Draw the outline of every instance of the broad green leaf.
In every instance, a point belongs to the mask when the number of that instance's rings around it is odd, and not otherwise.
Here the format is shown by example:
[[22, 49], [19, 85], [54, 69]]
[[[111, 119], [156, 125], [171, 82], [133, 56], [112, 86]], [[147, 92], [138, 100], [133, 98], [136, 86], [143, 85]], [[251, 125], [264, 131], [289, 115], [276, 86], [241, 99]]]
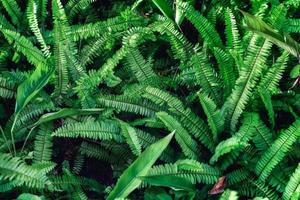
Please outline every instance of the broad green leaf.
[[180, 177], [173, 175], [174, 176], [166, 175], [167, 176], [161, 175], [163, 176], [149, 176], [151, 177], [143, 176], [138, 178], [151, 185], [158, 186], [163, 186], [172, 188], [176, 190], [182, 190], [191, 191], [195, 190], [195, 188], [194, 186], [188, 179]]
[[50, 78], [54, 71], [54, 68], [45, 64], [41, 63], [40, 63], [36, 68], [34, 72], [20, 85], [19, 86], [17, 90], [16, 103], [15, 111], [17, 115], [35, 96], [48, 82]]
[[168, 4], [167, 0], [152, 0], [152, 1], [159, 9], [167, 18], [173, 19], [173, 11], [169, 4]]
[[246, 12], [242, 11], [243, 15], [244, 15], [247, 26], [250, 30], [259, 35], [264, 37], [280, 47], [286, 50], [293, 55], [298, 58], [299, 58], [300, 46], [295, 40], [288, 35], [284, 33], [280, 33], [276, 30], [271, 27], [262, 20]]
[[[181, 9], [179, 5], [178, 7], [178, 2], [183, 2], [183, 0], [176, 0], [176, 6], [175, 19], [175, 23], [176, 21], [177, 25], [180, 25], [182, 22], [185, 16], [184, 15], [184, 10]], [[196, 0], [187, 0], [188, 3], [192, 5], [194, 5], [195, 1]]]
[[290, 77], [294, 79], [295, 78], [297, 78], [300, 74], [300, 65], [296, 65], [295, 68], [294, 66], [290, 73]]
[[24, 193], [20, 195], [19, 195], [17, 199], [15, 200], [43, 200], [44, 198], [43, 197], [39, 197], [39, 196], [28, 193]]
[[172, 138], [174, 134], [174, 132], [172, 132], [172, 133], [165, 137], [161, 139], [147, 148], [132, 164], [125, 170], [118, 180], [116, 185], [107, 198], [107, 200], [113, 200], [117, 198], [124, 198], [126, 197], [141, 184], [141, 180], [137, 178], [146, 175], [151, 167], [159, 157], [164, 150], [168, 145]]
[[97, 114], [104, 110], [105, 109], [100, 108], [88, 109], [78, 109], [68, 108], [64, 108], [56, 112], [49, 113], [42, 115], [39, 119], [34, 125], [35, 126], [37, 126], [43, 123], [57, 119], [62, 118], [69, 116], [78, 115], [86, 115]]

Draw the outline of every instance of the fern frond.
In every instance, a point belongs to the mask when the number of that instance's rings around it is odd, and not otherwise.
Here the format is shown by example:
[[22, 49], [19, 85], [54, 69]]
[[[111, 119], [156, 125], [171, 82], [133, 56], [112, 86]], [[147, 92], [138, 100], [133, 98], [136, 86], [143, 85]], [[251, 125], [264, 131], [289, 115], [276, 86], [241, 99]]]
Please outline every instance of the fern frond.
[[71, 26], [70, 31], [68, 34], [69, 37], [73, 38], [73, 40], [77, 41], [81, 39], [87, 39], [93, 37], [98, 37], [103, 34], [108, 33], [112, 33], [123, 32], [130, 29], [130, 28], [135, 27], [141, 26], [146, 23], [139, 17], [135, 15], [123, 16], [121, 16], [123, 15], [112, 18], [110, 18], [105, 21], [103, 21], [81, 25], [77, 25]]
[[119, 35], [115, 34], [105, 33], [104, 34], [100, 36], [95, 39], [91, 40], [88, 44], [84, 46], [80, 52], [80, 56], [79, 54], [80, 59], [79, 61], [81, 66], [84, 68], [86, 65], [91, 64], [94, 58], [101, 55], [106, 48], [106, 45], [114, 40], [119, 38]]
[[103, 106], [117, 109], [122, 111], [135, 113], [144, 116], [152, 117], [155, 116], [155, 112], [159, 112], [159, 108], [155, 105], [148, 101], [137, 99], [130, 98], [121, 96], [101, 96], [97, 98], [97, 100], [98, 104]]
[[203, 91], [204, 92], [210, 95], [215, 101], [218, 106], [219, 104], [220, 106], [222, 97], [220, 94], [221, 85], [220, 82], [221, 82], [214, 69], [208, 64], [208, 60], [206, 59], [206, 55], [203, 54], [205, 53], [198, 53], [194, 55], [193, 55], [190, 61], [191, 66], [195, 66], [196, 71], [196, 75], [197, 81], [201, 87]]
[[212, 184], [217, 180], [220, 175], [220, 171], [206, 164], [200, 163], [194, 160], [179, 160], [174, 164], [168, 164], [155, 166], [151, 169], [149, 171], [147, 175], [147, 177], [168, 176], [178, 176], [186, 179], [195, 184], [196, 183], [201, 183]]
[[10, 180], [12, 181], [19, 186], [24, 185], [31, 188], [41, 189], [46, 187], [46, 185], [50, 183], [48, 179], [45, 174], [40, 171], [29, 166], [24, 163], [17, 157], [10, 157], [9, 155], [5, 154], [0, 154], [0, 161], [1, 159], [0, 166], [1, 173], [0, 176], [0, 180]]
[[213, 134], [214, 140], [216, 140], [218, 135], [218, 134], [222, 132], [224, 128], [224, 118], [222, 115], [221, 111], [217, 109], [217, 107], [214, 101], [207, 95], [203, 93], [198, 93], [199, 98], [203, 109], [207, 117], [209, 126]]
[[[247, 143], [240, 141], [240, 139], [236, 137], [233, 137], [221, 142], [220, 142], [216, 148], [214, 155], [212, 156], [210, 160], [210, 164], [213, 164], [217, 162], [220, 158], [220, 157], [226, 155], [224, 154], [232, 153], [234, 156], [232, 157], [238, 157], [234, 155], [238, 155], [235, 153], [247, 146]], [[230, 160], [227, 156], [226, 161], [227, 162]], [[224, 166], [224, 163], [221, 164]]]
[[213, 52], [216, 59], [218, 63], [218, 66], [220, 71], [220, 75], [222, 79], [224, 86], [224, 90], [223, 99], [226, 99], [231, 93], [234, 87], [237, 76], [237, 69], [235, 69], [234, 61], [231, 55], [223, 50], [219, 48], [214, 48], [214, 50]]
[[257, 125], [255, 127], [255, 131], [256, 129], [253, 139], [253, 141], [256, 147], [259, 151], [263, 152], [269, 148], [272, 145], [273, 141], [273, 137], [271, 132], [269, 128], [260, 120], [259, 120]]
[[300, 135], [300, 121], [297, 121], [287, 129], [281, 132], [280, 136], [276, 139], [272, 145], [262, 156], [259, 160], [256, 166], [255, 170], [261, 181], [266, 180], [266, 179], [270, 174], [277, 164], [279, 164], [281, 160], [285, 157], [286, 154], [290, 149], [294, 142], [295, 143]]
[[87, 143], [88, 142], [82, 142], [82, 143], [79, 150], [82, 155], [92, 158], [95, 158], [99, 160], [104, 160], [102, 161], [108, 162], [112, 164], [117, 163], [119, 162], [116, 157], [111, 155], [107, 150], [99, 145]]
[[230, 8], [227, 8], [224, 17], [225, 15], [225, 21], [226, 27], [225, 31], [226, 37], [226, 45], [227, 49], [232, 49], [236, 51], [240, 54], [242, 55], [243, 54], [243, 50], [242, 50], [240, 37], [239, 32], [237, 27], [237, 23], [232, 11]]
[[119, 123], [120, 123], [121, 132], [130, 148], [134, 155], [139, 156], [141, 153], [141, 145], [140, 143], [136, 132], [135, 129], [128, 124], [124, 122], [120, 121]]
[[14, 42], [13, 44], [17, 51], [22, 53], [27, 59], [30, 63], [36, 66], [40, 65], [40, 63], [46, 63], [45, 57], [44, 56], [42, 52], [36, 47], [32, 44], [32, 42], [25, 37], [14, 31], [6, 29], [0, 29], [1, 31], [4, 35], [6, 39], [10, 42]]
[[282, 197], [283, 199], [284, 200], [288, 200], [292, 197], [293, 193], [298, 192], [299, 192], [300, 188], [300, 164], [298, 164], [298, 166], [295, 171], [290, 178], [290, 179], [287, 184]]
[[152, 69], [152, 64], [150, 60], [148, 61], [145, 60], [140, 52], [137, 48], [133, 49], [130, 49], [126, 56], [126, 64], [130, 69], [133, 73], [138, 81], [141, 82], [145, 81], [152, 78], [156, 77], [156, 75]]
[[257, 181], [249, 181], [252, 183], [249, 185], [254, 186], [255, 190], [256, 188], [255, 195], [265, 197], [269, 199], [273, 199], [275, 200], [279, 199], [278, 195], [270, 188], [265, 184], [263, 182]]
[[184, 35], [177, 30], [173, 21], [169, 19], [165, 18], [162, 18], [161, 20], [156, 23], [153, 24], [153, 27], [159, 32], [162, 34], [166, 33], [168, 35], [170, 43], [172, 46], [173, 53], [175, 58], [179, 59], [182, 63], [186, 63], [190, 58], [190, 54], [194, 52], [193, 46], [184, 36]]
[[184, 160], [178, 160], [176, 163], [179, 172], [183, 174], [182, 176], [185, 177], [190, 180], [194, 183], [199, 182], [201, 183], [212, 184], [216, 182], [221, 174], [221, 173], [218, 169], [204, 163], [201, 163], [197, 161], [193, 160], [186, 159]]
[[16, 85], [5, 78], [4, 77], [0, 77], [0, 97], [10, 99], [14, 97], [16, 93]]
[[267, 91], [269, 90], [261, 89], [259, 91], [260, 96], [265, 107], [268, 113], [269, 120], [273, 128], [275, 125], [275, 116], [273, 107], [272, 103], [271, 94]]
[[227, 180], [229, 185], [232, 185], [237, 184], [243, 181], [248, 179], [250, 177], [250, 173], [247, 169], [241, 168], [239, 169], [237, 169], [227, 174], [226, 173]]
[[84, 73], [85, 75], [85, 70], [80, 66], [76, 57], [77, 51], [74, 42], [69, 38], [68, 33], [70, 33], [70, 27], [68, 23], [68, 20], [63, 7], [60, 1], [61, 0], [54, 0], [56, 1], [52, 1], [53, 16], [54, 24], [54, 29], [57, 33], [55, 34], [56, 38], [53, 40], [58, 42], [61, 48], [61, 49], [57, 50], [59, 56], [63, 56], [66, 58], [62, 58], [60, 59], [67, 61], [64, 64], [66, 63], [68, 68], [71, 73], [72, 76], [75, 81], [79, 79]]
[[102, 122], [86, 121], [88, 122], [83, 122], [71, 123], [59, 128], [54, 132], [53, 131], [52, 136], [61, 137], [65, 137], [76, 138], [80, 137], [84, 138], [88, 138], [96, 140], [114, 140], [118, 142], [123, 141], [123, 138], [120, 136], [118, 126], [117, 128], [114, 124]]
[[175, 138], [178, 143], [180, 146], [184, 155], [192, 159], [196, 159], [199, 157], [200, 153], [197, 143], [182, 126], [176, 119], [167, 113], [165, 112], [158, 112], [156, 115], [165, 125], [168, 129], [170, 132], [175, 131]]
[[69, 1], [66, 5], [66, 9], [68, 13], [68, 17], [71, 19], [77, 14], [82, 11], [86, 9], [86, 8], [90, 6], [90, 4], [96, 1], [97, 0], [73, 0]]
[[207, 42], [209, 47], [212, 48], [217, 47], [222, 48], [223, 46], [222, 42], [219, 35], [212, 24], [203, 16], [190, 5], [188, 3], [179, 1], [181, 2], [177, 2], [177, 6], [179, 6], [181, 10], [183, 10], [185, 14], [185, 16], [195, 27], [199, 32], [204, 41]]
[[11, 30], [15, 30], [14, 26], [8, 21], [4, 15], [0, 14], [0, 27], [6, 29]]
[[239, 131], [234, 134], [234, 137], [236, 137], [240, 139], [240, 140], [244, 142], [248, 142], [256, 132], [256, 126], [258, 125], [259, 121], [259, 115], [256, 113], [245, 113], [242, 121], [242, 125], [239, 130]]
[[37, 3], [38, 10], [37, 11], [37, 15], [41, 25], [42, 24], [43, 24], [47, 16], [47, 6], [48, 0], [39, 0], [35, 3]]
[[1, 0], [2, 4], [9, 15], [12, 21], [15, 25], [20, 25], [22, 21], [22, 14], [21, 10], [19, 6], [15, 0]]
[[282, 171], [282, 167], [280, 166], [279, 166], [278, 167], [274, 169], [273, 173], [271, 173], [271, 174], [268, 181], [270, 185], [278, 191], [278, 192], [283, 193], [286, 186], [286, 184], [288, 180], [284, 171]]
[[49, 127], [45, 126], [47, 127], [41, 127], [41, 128], [35, 138], [34, 149], [34, 161], [37, 162], [51, 161], [52, 151], [52, 145], [51, 130], [49, 130]]
[[46, 58], [50, 56], [51, 54], [49, 50], [50, 50], [50, 47], [47, 46], [38, 25], [37, 12], [38, 7], [37, 6], [36, 2], [33, 0], [29, 0], [27, 12], [27, 16], [30, 28], [32, 32], [33, 32], [41, 46], [43, 52]]
[[299, 29], [300, 25], [300, 19], [288, 19], [288, 27], [287, 25], [288, 29], [288, 32], [293, 33], [300, 33], [300, 27]]
[[228, 98], [224, 106], [228, 109], [228, 114], [227, 118], [230, 122], [230, 127], [231, 131], [235, 131], [238, 120], [243, 112], [247, 104], [252, 93], [252, 91], [256, 84], [258, 78], [261, 74], [262, 69], [264, 68], [264, 64], [266, 60], [267, 55], [269, 54], [269, 50], [271, 46], [271, 43], [267, 41], [264, 41], [263, 45], [259, 46], [255, 45], [256, 44], [251, 44], [248, 55], [245, 62], [246, 66], [240, 70], [240, 77], [236, 80], [236, 85], [230, 96]]
[[50, 177], [50, 179], [52, 182], [53, 186], [56, 190], [59, 189], [67, 191], [72, 191], [76, 189], [78, 187], [92, 191], [101, 192], [102, 188], [99, 183], [98, 184], [95, 180], [86, 178], [84, 177], [76, 176], [70, 173], [59, 176], [54, 176]]
[[282, 54], [276, 61], [268, 70], [259, 83], [258, 88], [259, 89], [263, 88], [269, 92], [270, 94], [274, 94], [275, 91], [279, 89], [278, 88], [279, 82], [283, 75], [283, 73], [287, 66], [287, 62], [289, 58], [289, 53], [286, 51], [285, 50]]
[[209, 150], [213, 151], [214, 147], [214, 141], [212, 140], [212, 136], [204, 122], [204, 121], [195, 114], [189, 109], [185, 109], [184, 106], [180, 100], [166, 92], [156, 88], [148, 86], [145, 90], [144, 97], [149, 99], [159, 105], [167, 104], [169, 107], [169, 111], [174, 113], [180, 116], [180, 121], [190, 133], [192, 133], [196, 138], [200, 140], [202, 144], [206, 146]]
[[14, 183], [14, 181], [0, 181], [0, 192], [3, 193], [13, 190], [16, 186], [17, 184]]

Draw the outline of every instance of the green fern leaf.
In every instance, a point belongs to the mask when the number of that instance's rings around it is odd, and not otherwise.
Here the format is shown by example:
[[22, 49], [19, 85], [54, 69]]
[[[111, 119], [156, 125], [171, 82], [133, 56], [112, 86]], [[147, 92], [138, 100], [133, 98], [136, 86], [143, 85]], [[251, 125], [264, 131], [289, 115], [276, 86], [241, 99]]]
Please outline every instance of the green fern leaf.
[[299, 192], [300, 188], [300, 164], [298, 164], [298, 166], [293, 174], [290, 179], [286, 186], [285, 190], [283, 194], [283, 200], [287, 200], [291, 199], [292, 195], [296, 192]]
[[120, 126], [122, 131], [121, 132], [125, 138], [127, 143], [132, 151], [136, 156], [139, 156], [141, 153], [141, 145], [140, 143], [136, 132], [135, 129], [128, 124], [124, 122], [120, 121]]
[[189, 109], [185, 109], [183, 104], [180, 100], [166, 92], [153, 87], [148, 86], [145, 90], [144, 97], [149, 99], [156, 103], [156, 104], [161, 105], [167, 104], [169, 107], [169, 111], [173, 113], [178, 115], [180, 117], [180, 121], [183, 126], [198, 139], [202, 142], [202, 144], [206, 146], [209, 150], [213, 151], [214, 147], [214, 141], [212, 140], [212, 136], [204, 122], [204, 121], [195, 114]]
[[34, 161], [37, 162], [42, 162], [49, 161], [51, 160], [52, 152], [52, 145], [51, 130], [49, 130], [49, 127], [45, 126], [47, 127], [42, 127], [38, 133], [35, 138], [34, 149]]
[[78, 138], [78, 137], [94, 139], [95, 140], [99, 139], [102, 140], [114, 140], [118, 142], [123, 141], [123, 139], [119, 134], [119, 129], [114, 124], [102, 122], [86, 121], [88, 122], [83, 122], [71, 123], [59, 128], [53, 133], [52, 132], [52, 136], [61, 137], [65, 137]]
[[22, 14], [21, 10], [19, 6], [15, 0], [1, 0], [2, 4], [11, 18], [14, 24], [16, 25], [20, 25], [22, 21]]
[[257, 80], [260, 75], [262, 70], [271, 46], [270, 42], [264, 41], [263, 46], [258, 46], [253, 43], [251, 44], [248, 55], [245, 62], [246, 66], [241, 69], [240, 73], [240, 77], [236, 80], [236, 85], [230, 96], [228, 98], [224, 106], [228, 111], [228, 115], [227, 119], [230, 120], [230, 127], [231, 131], [235, 131], [238, 120], [243, 112], [247, 104], [252, 93], [253, 89], [256, 85]]
[[215, 141], [217, 138], [218, 134], [222, 132], [224, 128], [224, 118], [220, 110], [217, 110], [217, 107], [213, 100], [207, 95], [203, 93], [198, 93], [199, 98], [203, 109], [207, 117], [209, 126], [213, 134]]
[[155, 112], [159, 111], [158, 107], [147, 101], [133, 99], [127, 98], [129, 97], [117, 96], [100, 96], [97, 100], [98, 104], [102, 105], [106, 107], [114, 108], [122, 111], [135, 113], [143, 116], [147, 116], [151, 117], [155, 116]]
[[268, 113], [269, 120], [273, 128], [275, 125], [275, 116], [273, 107], [272, 102], [271, 95], [268, 91], [264, 89], [260, 89], [259, 92], [261, 98], [263, 102]]
[[289, 55], [287, 51], [284, 51], [280, 57], [278, 57], [278, 58], [271, 68], [269, 68], [265, 75], [262, 78], [258, 86], [258, 89], [262, 89], [262, 88], [266, 90], [271, 94], [274, 94], [277, 89], [278, 91], [278, 88], [279, 82], [283, 75], [283, 73], [287, 66], [287, 62], [289, 58]]
[[199, 32], [204, 41], [207, 42], [210, 48], [218, 47], [222, 49], [223, 45], [219, 35], [211, 23], [203, 16], [190, 5], [188, 3], [184, 2], [178, 2], [177, 5], [180, 9], [184, 11], [185, 15], [185, 16], [195, 27]]
[[49, 185], [50, 183], [46, 175], [39, 170], [37, 170], [31, 167], [22, 162], [18, 157], [10, 157], [9, 155], [5, 154], [0, 154], [0, 167], [1, 171], [0, 180], [10, 180], [14, 181], [15, 184], [20, 185], [18, 186], [24, 185], [31, 188], [42, 189], [46, 187], [46, 185]]
[[174, 131], [175, 133], [175, 138], [182, 150], [182, 151], [185, 155], [186, 156], [193, 159], [197, 159], [199, 157], [200, 153], [198, 146], [196, 142], [182, 126], [176, 119], [167, 113], [165, 112], [158, 112], [156, 115], [165, 125], [169, 130], [170, 131]]
[[50, 49], [45, 42], [45, 41], [40, 30], [38, 26], [37, 11], [38, 8], [37, 5], [34, 0], [30, 0], [28, 4], [27, 15], [27, 16], [32, 33], [33, 32], [41, 46], [43, 52], [46, 58], [50, 56], [51, 52], [50, 54], [49, 48]]
[[286, 130], [282, 131], [280, 135], [277, 140], [275, 140], [271, 147], [265, 152], [259, 160], [256, 166], [255, 170], [261, 181], [266, 180], [266, 179], [270, 174], [276, 165], [280, 164], [279, 163], [284, 157], [291, 147], [297, 140], [300, 135], [300, 121], [297, 121]]
[[195, 66], [196, 71], [196, 75], [197, 81], [201, 87], [203, 91], [204, 92], [210, 95], [217, 104], [218, 105], [222, 104], [221, 103], [222, 96], [220, 94], [221, 85], [220, 82], [221, 82], [214, 69], [209, 65], [205, 55], [203, 53], [199, 53], [194, 55], [193, 55], [190, 61], [192, 66]]
[[14, 42], [14, 49], [15, 47], [17, 51], [22, 53], [27, 59], [29, 62], [37, 67], [43, 63], [45, 64], [46, 62], [46, 60], [43, 54], [38, 48], [34, 46], [30, 40], [16, 32], [11, 30], [0, 28], [1, 32], [3, 33], [5, 37], [10, 43]]

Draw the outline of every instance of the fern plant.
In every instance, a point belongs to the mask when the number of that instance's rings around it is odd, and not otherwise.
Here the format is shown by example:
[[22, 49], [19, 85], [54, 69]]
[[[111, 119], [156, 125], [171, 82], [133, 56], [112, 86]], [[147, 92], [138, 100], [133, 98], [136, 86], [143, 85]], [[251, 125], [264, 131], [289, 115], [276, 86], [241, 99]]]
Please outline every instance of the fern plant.
[[234, 1], [154, 0], [150, 1], [46, 0], [0, 0], [0, 193], [0, 199], [167, 199], [219, 199], [223, 200], [248, 199], [300, 199], [299, 143], [300, 132], [299, 55], [299, 36], [298, 1]]

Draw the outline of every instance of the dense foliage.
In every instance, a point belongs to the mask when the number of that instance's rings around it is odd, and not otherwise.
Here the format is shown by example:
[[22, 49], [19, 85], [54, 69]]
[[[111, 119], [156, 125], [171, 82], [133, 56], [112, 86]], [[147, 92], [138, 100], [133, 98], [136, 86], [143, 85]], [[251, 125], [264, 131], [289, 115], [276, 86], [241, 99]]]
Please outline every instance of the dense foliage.
[[299, 91], [300, 75], [300, 46], [296, 41], [300, 39], [299, 0], [258, 0], [246, 1], [230, 0], [218, 1], [168, 0], [138, 1], [71, 0], [67, 1], [53, 0], [0, 0], [0, 181], [0, 199], [126, 199], [220, 199], [224, 200], [247, 199], [300, 199], [300, 95]]

